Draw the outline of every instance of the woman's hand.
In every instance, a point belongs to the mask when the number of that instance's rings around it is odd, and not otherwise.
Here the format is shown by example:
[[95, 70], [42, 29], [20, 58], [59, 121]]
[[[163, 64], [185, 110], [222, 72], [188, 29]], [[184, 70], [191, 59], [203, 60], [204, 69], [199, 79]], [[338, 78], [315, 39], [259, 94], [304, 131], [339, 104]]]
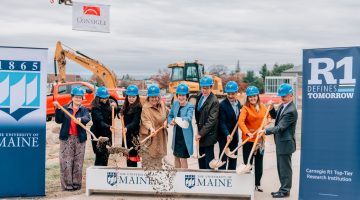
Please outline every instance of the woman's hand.
[[58, 103], [60, 102], [54, 101], [53, 104], [56, 110], [57, 109], [58, 109], [60, 104]]
[[170, 125], [174, 125], [172, 126], [176, 125], [175, 119], [173, 119], [170, 124]]
[[195, 136], [195, 140], [198, 141], [201, 139], [201, 135], [197, 134]]
[[149, 131], [150, 131], [150, 135], [154, 135], [155, 133], [155, 129], [154, 128], [150, 128]]
[[165, 129], [167, 126], [167, 121], [168, 120], [164, 121], [163, 126]]
[[270, 111], [273, 107], [273, 101], [271, 100], [269, 100], [267, 104], [268, 104]]
[[117, 104], [115, 102], [111, 102], [110, 105], [115, 108], [117, 107]]
[[247, 135], [247, 136], [252, 139], [254, 136], [255, 135], [249, 132], [245, 134]]

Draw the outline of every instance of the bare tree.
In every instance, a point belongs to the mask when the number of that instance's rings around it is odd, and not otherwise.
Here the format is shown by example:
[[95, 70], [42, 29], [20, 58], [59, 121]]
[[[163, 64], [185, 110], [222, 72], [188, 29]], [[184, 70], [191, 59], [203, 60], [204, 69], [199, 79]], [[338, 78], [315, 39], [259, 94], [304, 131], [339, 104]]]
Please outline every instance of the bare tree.
[[159, 69], [157, 74], [151, 76], [151, 80], [152, 79], [157, 82], [161, 90], [162, 89], [167, 89], [169, 85], [170, 81], [170, 74], [167, 68], [163, 69]]

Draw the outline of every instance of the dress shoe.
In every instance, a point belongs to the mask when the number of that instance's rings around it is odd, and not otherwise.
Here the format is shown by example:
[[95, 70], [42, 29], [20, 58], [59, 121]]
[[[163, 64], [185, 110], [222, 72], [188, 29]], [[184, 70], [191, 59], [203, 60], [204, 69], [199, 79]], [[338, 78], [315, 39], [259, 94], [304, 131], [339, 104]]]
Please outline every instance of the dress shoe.
[[288, 192], [284, 193], [282, 192], [279, 192], [275, 193], [271, 196], [274, 198], [283, 198], [288, 196], [291, 194]]
[[271, 195], [275, 195], [273, 194], [280, 192], [278, 191], [276, 192], [271, 192]]
[[255, 190], [259, 192], [263, 192], [263, 189], [260, 188], [260, 186], [255, 186]]

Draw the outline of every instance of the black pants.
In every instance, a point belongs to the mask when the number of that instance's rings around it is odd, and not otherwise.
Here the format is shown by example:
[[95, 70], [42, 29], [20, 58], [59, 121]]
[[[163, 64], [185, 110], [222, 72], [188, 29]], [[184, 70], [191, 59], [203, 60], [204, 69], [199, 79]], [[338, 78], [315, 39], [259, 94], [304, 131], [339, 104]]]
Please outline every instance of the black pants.
[[203, 147], [199, 147], [199, 151], [200, 155], [204, 154], [206, 155], [202, 158], [198, 159], [199, 169], [211, 169], [209, 165], [210, 161], [214, 159], [214, 145], [210, 145], [210, 146]]
[[[255, 154], [256, 152], [256, 155], [253, 156], [250, 161], [251, 165], [253, 163], [253, 159], [255, 156], [255, 184], [256, 186], [260, 186], [261, 185], [260, 183], [263, 172], [263, 154], [262, 156], [259, 150], [256, 150], [258, 151], [253, 153]], [[252, 142], [248, 142], [244, 144], [243, 149], [243, 158], [244, 164], [247, 164], [248, 158], [250, 154], [252, 147], [254, 143]]]
[[137, 162], [132, 161], [128, 159], [127, 162], [127, 167], [137, 167]]
[[281, 186], [279, 190], [280, 192], [284, 192], [285, 193], [290, 192], [290, 190], [292, 186], [292, 164], [291, 158], [292, 154], [277, 154], [277, 165], [278, 175], [280, 180]]
[[[228, 170], [236, 170], [237, 161], [236, 157], [235, 159], [232, 158], [228, 158], [224, 152], [224, 156], [222, 157], [222, 161], [228, 162]], [[223, 150], [226, 144], [226, 139], [223, 139], [218, 141], [219, 143], [220, 152], [219, 153], [219, 157], [220, 157]], [[237, 146], [237, 142], [238, 143], [234, 138], [231, 143], [229, 145], [230, 151], [234, 150]], [[219, 169], [221, 170], [225, 170], [226, 168], [227, 162], [226, 164], [220, 167]], [[237, 155], [237, 151], [236, 150], [235, 155]]]
[[97, 142], [96, 141], [92, 141], [92, 145], [93, 151], [95, 155], [95, 161], [94, 165], [97, 166], [107, 166], [108, 164], [109, 153], [107, 149], [106, 148], [106, 143], [102, 144], [98, 149], [97, 144]]

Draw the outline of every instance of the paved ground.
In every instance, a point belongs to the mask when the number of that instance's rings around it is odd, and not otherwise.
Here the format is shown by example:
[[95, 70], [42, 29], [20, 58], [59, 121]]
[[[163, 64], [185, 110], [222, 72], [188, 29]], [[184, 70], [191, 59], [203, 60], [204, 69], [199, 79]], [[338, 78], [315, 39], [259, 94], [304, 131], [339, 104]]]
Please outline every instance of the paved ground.
[[[275, 146], [273, 142], [273, 137], [268, 137], [265, 155], [264, 160], [264, 174], [262, 180], [262, 187], [265, 192], [255, 192], [255, 200], [268, 200], [273, 199], [270, 192], [277, 191], [280, 185], [278, 178], [276, 166], [276, 161]], [[144, 196], [127, 196], [116, 194], [118, 195], [110, 194], [112, 195], [102, 194], [95, 194], [87, 198], [84, 193], [79, 195], [72, 196], [65, 198], [60, 199], [68, 200], [91, 199], [106, 199], [110, 200], [125, 199], [133, 200], [142, 199], [176, 199], [174, 198], [164, 198]], [[293, 188], [289, 197], [285, 199], [294, 200], [298, 199], [299, 180], [300, 158], [300, 150], [298, 149], [293, 155]], [[190, 164], [191, 168], [196, 168], [197, 164], [196, 160], [190, 158]]]
[[[264, 159], [264, 169], [262, 181], [262, 187], [265, 192], [255, 192], [255, 200], [264, 200], [273, 199], [270, 193], [274, 191], [277, 191], [280, 185], [277, 173], [276, 164], [276, 158], [275, 147], [274, 143], [273, 136], [268, 136], [266, 143], [266, 149]], [[300, 137], [301, 113], [301, 109], [299, 112], [299, 118], [297, 132], [296, 136], [297, 140], [297, 151], [293, 155], [293, 186], [290, 197], [286, 198], [287, 199], [295, 200], [298, 199], [299, 185], [300, 156]], [[80, 194], [60, 199], [68, 200], [89, 199], [106, 199], [110, 200], [119, 199], [123, 199], [136, 200], [140, 198], [143, 199], [181, 199], [179, 198], [164, 198], [145, 196], [133, 196], [127, 195], [127, 196], [116, 194], [118, 195], [110, 194], [95, 194], [89, 197], [86, 197], [85, 194]], [[190, 168], [198, 169], [197, 160], [189, 158], [189, 164]], [[174, 158], [171, 156], [172, 152], [170, 150], [170, 142], [169, 145], [169, 151], [168, 160], [172, 160]], [[169, 141], [171, 141], [172, 132], [169, 128]], [[238, 160], [238, 164], [242, 164], [242, 160]], [[215, 151], [218, 152], [219, 150], [217, 145]], [[240, 150], [240, 157], [242, 157]], [[218, 155], [218, 153], [215, 154]]]

